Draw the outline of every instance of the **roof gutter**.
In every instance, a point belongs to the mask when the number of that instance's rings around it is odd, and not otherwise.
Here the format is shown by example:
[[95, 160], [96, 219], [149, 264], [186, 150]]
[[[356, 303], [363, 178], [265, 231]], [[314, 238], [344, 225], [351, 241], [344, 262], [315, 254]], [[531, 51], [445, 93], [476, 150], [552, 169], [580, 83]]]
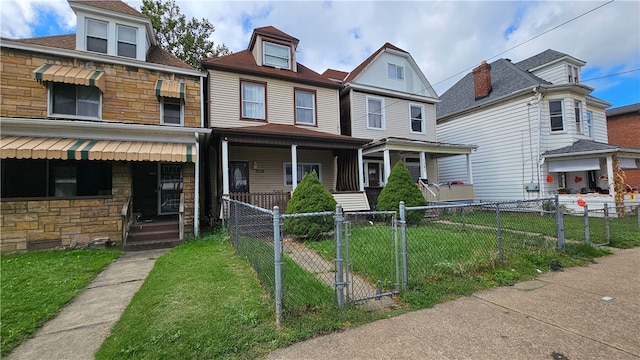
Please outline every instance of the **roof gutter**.
[[354, 83], [349, 82], [345, 84], [343, 89], [341, 90], [341, 94], [348, 92], [351, 89], [362, 92], [372, 93], [385, 96], [401, 99], [424, 102], [433, 103], [433, 104], [441, 102], [440, 99], [428, 96], [415, 94], [416, 93], [404, 93], [395, 91], [391, 91], [386, 89]]

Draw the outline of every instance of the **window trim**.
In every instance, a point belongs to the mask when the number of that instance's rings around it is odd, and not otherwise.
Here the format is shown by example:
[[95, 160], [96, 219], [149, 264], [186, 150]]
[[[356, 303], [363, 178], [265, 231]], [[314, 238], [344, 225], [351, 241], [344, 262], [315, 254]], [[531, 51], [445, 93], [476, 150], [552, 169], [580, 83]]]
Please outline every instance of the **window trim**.
[[574, 100], [574, 113], [576, 129], [576, 133], [581, 134], [583, 133], [582, 114], [583, 110], [582, 103], [580, 100]]
[[[384, 98], [371, 96], [366, 96], [365, 99], [366, 122], [366, 125], [367, 129], [376, 130], [385, 130], [386, 128], [385, 117], [385, 111]], [[375, 100], [380, 101], [381, 107], [381, 125], [378, 129], [378, 127], [374, 127], [370, 125], [370, 121], [369, 114], [370, 116], [369, 105], [369, 100]]]
[[[317, 166], [318, 168], [318, 178], [321, 184], [322, 184], [322, 163], [313, 163], [301, 162], [297, 162], [297, 167], [304, 166]], [[284, 162], [283, 165], [283, 180], [284, 186], [292, 186], [293, 182], [288, 184], [287, 181], [287, 167], [291, 167], [292, 163], [290, 162]], [[304, 168], [302, 171], [298, 171], [298, 175], [300, 176], [300, 180], [298, 181], [298, 185], [304, 176]]]
[[[262, 41], [262, 65], [266, 66], [283, 69], [292, 69], [292, 59], [291, 50], [290, 46], [268, 41]], [[267, 54], [267, 45], [277, 47], [283, 48], [287, 49], [287, 67], [283, 67], [278, 65], [267, 62], [267, 55], [276, 58], [281, 59], [285, 59], [281, 57], [271, 54]]]
[[[132, 26], [121, 24], [116, 24], [116, 55], [121, 57], [125, 57], [135, 59], [137, 58], [138, 45], [137, 42], [138, 32], [138, 28]], [[134, 43], [122, 40], [120, 40], [120, 28], [128, 28], [134, 30], [135, 38]], [[131, 57], [125, 55], [121, 55], [119, 51], [119, 46], [118, 46], [121, 42], [126, 44], [133, 45], [134, 45], [135, 51], [134, 55], [135, 56]]]
[[[82, 120], [102, 120], [103, 94], [97, 87], [93, 87], [99, 92], [98, 113], [97, 117], [73, 114], [55, 113], [53, 111], [54, 93], [53, 88], [54, 84], [67, 84], [63, 83], [49, 82], [47, 88], [47, 116], [53, 118], [81, 119]], [[77, 106], [78, 88], [85, 85], [70, 84], [66, 85], [73, 85], [76, 90], [76, 114], [77, 112]]]
[[[85, 30], [84, 34], [85, 50], [91, 52], [101, 54], [109, 54], [109, 21], [100, 20], [92, 18], [85, 18]], [[100, 23], [106, 25], [106, 37], [104, 38], [99, 37], [95, 36], [89, 34], [89, 22]], [[88, 49], [88, 38], [91, 37], [98, 39], [106, 40], [107, 45], [105, 52], [101, 52]]]
[[567, 80], [568, 78], [568, 83], [572, 84], [575, 83], [580, 83], [580, 79], [579, 68], [576, 66], [569, 64], [567, 64], [567, 71], [568, 75]]
[[[184, 109], [185, 105], [183, 100], [181, 99], [173, 98], [161, 97], [160, 102], [160, 124], [164, 125], [173, 126], [184, 126]], [[165, 110], [164, 106], [167, 99], [169, 99], [172, 101], [178, 100], [176, 101], [179, 102], [180, 106], [180, 121], [179, 123], [175, 123], [165, 122], [165, 118], [164, 114]]]
[[[256, 121], [263, 122], [267, 122], [268, 117], [267, 94], [267, 82], [253, 80], [251, 79], [245, 79], [241, 78], [239, 82], [239, 105], [240, 117], [239, 115], [240, 120]], [[264, 110], [264, 119], [258, 118], [252, 118], [244, 116], [244, 112], [243, 87], [243, 83], [249, 83], [261, 86], [263, 87], [264, 100], [263, 104]]]
[[585, 120], [585, 124], [587, 128], [586, 130], [586, 134], [589, 138], [593, 139], [594, 136], [593, 131], [593, 112], [587, 110], [586, 113]]
[[[422, 135], [426, 134], [426, 127], [425, 110], [425, 106], [422, 104], [414, 104], [410, 103], [409, 106], [409, 125], [410, 133], [415, 134], [422, 134]], [[414, 131], [412, 126], [414, 119], [411, 111], [413, 107], [417, 107], [421, 109], [421, 113], [422, 117], [421, 122], [422, 123], [421, 127], [421, 131]]]
[[[553, 133], [561, 133], [565, 132], [565, 121], [566, 115], [565, 117], [564, 100], [562, 99], [552, 99], [548, 101], [549, 119], [550, 132]], [[560, 108], [561, 112], [560, 114], [562, 122], [562, 127], [563, 128], [554, 130], [553, 128], [552, 121], [551, 103], [553, 103], [554, 102], [559, 102], [560, 104]]]
[[[403, 80], [405, 79], [404, 72], [404, 66], [395, 64], [393, 63], [386, 63], [388, 64], [387, 68], [387, 72], [388, 78], [396, 80]], [[395, 71], [394, 70], [395, 75], [391, 77], [391, 71], [392, 67], [393, 67]], [[400, 77], [398, 77], [398, 70], [400, 70]]]
[[[294, 87], [294, 124], [299, 125], [312, 126], [317, 127], [317, 90]], [[298, 119], [297, 112], [298, 108], [297, 101], [298, 92], [310, 94], [313, 96], [313, 108], [311, 109], [313, 114], [313, 118], [311, 123], [303, 122], [299, 122]], [[306, 109], [308, 108], [303, 108]]]

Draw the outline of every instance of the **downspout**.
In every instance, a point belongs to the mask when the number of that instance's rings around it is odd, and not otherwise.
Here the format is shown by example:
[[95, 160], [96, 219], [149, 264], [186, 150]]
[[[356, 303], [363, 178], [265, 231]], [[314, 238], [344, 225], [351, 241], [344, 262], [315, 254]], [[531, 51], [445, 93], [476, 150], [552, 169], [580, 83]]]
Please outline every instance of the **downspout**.
[[199, 232], [199, 215], [200, 211], [199, 206], [200, 181], [200, 164], [199, 133], [195, 131], [195, 136], [196, 140], [195, 145], [196, 149], [195, 166], [195, 183], [194, 206], [194, 236], [198, 238]]
[[537, 106], [538, 136], [537, 147], [538, 166], [537, 167], [537, 179], [539, 188], [538, 195], [538, 199], [543, 198], [543, 193], [542, 172], [542, 168], [544, 161], [541, 157], [541, 143], [542, 139], [541, 114], [541, 106], [542, 94], [539, 90], [539, 85], [532, 88], [533, 92], [537, 95], [537, 99], [536, 99], [534, 104], [538, 105]]

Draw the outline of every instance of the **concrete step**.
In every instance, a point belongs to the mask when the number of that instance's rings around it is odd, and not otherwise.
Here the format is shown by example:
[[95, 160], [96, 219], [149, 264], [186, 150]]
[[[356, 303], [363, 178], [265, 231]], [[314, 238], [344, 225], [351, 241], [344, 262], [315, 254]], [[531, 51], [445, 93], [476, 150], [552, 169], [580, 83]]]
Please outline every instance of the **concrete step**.
[[131, 242], [127, 242], [124, 247], [124, 251], [136, 251], [156, 249], [172, 248], [177, 246], [181, 244], [181, 241], [178, 239], [165, 239], [163, 240], [150, 240]]
[[154, 230], [150, 230], [138, 232], [130, 232], [126, 242], [138, 242], [142, 241], [163, 240], [168, 240], [179, 239], [179, 229], [171, 229], [169, 230], [162, 230], [158, 231]]

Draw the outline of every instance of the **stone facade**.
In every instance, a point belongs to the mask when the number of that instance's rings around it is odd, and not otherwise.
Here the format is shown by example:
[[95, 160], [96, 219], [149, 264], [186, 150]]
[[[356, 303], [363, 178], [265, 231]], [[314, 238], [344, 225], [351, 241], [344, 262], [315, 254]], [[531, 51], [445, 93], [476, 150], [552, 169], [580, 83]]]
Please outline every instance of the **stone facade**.
[[184, 82], [186, 86], [184, 113], [184, 127], [200, 127], [201, 121], [200, 107], [201, 103], [200, 78], [123, 65], [102, 63], [28, 52], [14, 49], [2, 48], [0, 66], [0, 116], [5, 117], [38, 118], [47, 119], [47, 84], [40, 84], [34, 78], [32, 71], [46, 63], [105, 71], [106, 80], [104, 93], [102, 97], [102, 120], [137, 124], [160, 125], [160, 101], [155, 92], [156, 81], [160, 79]]

